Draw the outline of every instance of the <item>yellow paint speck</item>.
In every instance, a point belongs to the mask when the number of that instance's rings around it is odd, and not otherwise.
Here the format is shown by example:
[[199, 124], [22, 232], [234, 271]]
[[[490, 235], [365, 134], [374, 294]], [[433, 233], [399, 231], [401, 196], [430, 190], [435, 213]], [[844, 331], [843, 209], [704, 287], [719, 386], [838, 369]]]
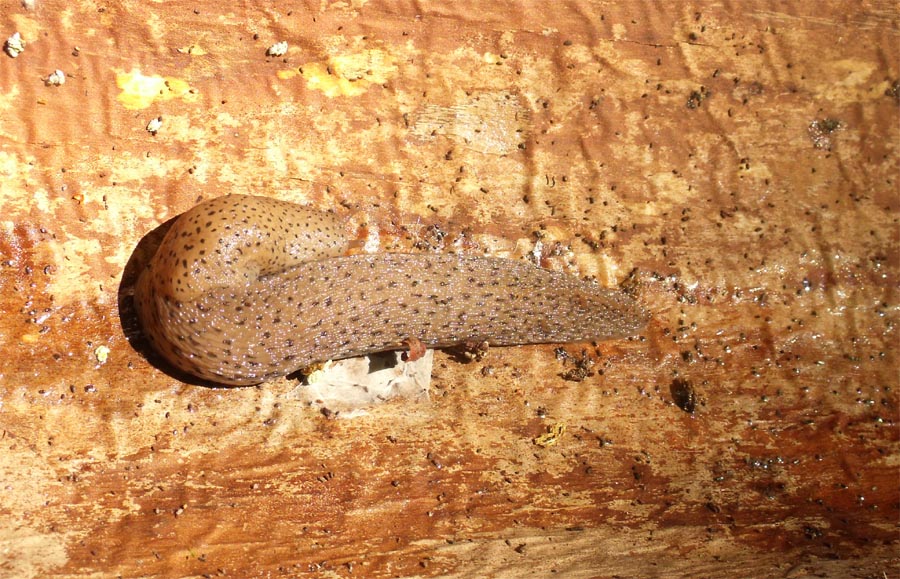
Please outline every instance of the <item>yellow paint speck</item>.
[[131, 110], [143, 109], [148, 107], [158, 100], [164, 101], [179, 98], [192, 102], [197, 101], [198, 95], [185, 80], [173, 77], [149, 76], [143, 74], [138, 70], [134, 69], [130, 72], [118, 73], [116, 79], [117, 85], [122, 91], [117, 98], [124, 107]]
[[40, 337], [38, 333], [27, 333], [29, 334], [24, 334], [20, 337], [20, 341], [25, 344], [33, 344], [37, 342]]
[[101, 345], [96, 348], [94, 352], [95, 356], [97, 360], [101, 365], [106, 363], [110, 350], [107, 346]]
[[207, 54], [207, 51], [203, 49], [203, 48], [196, 44], [191, 44], [191, 45], [184, 47], [176, 49], [179, 53], [192, 55], [195, 56], [202, 56]]
[[566, 430], [566, 423], [557, 423], [547, 427], [547, 432], [539, 437], [535, 438], [533, 442], [537, 445], [544, 447], [548, 447], [556, 445]]
[[299, 73], [299, 71], [295, 69], [288, 69], [286, 70], [280, 70], [276, 72], [277, 78], [284, 80], [296, 77]]
[[320, 63], [303, 64], [302, 73], [307, 82], [307, 88], [321, 91], [328, 97], [345, 96], [357, 96], [366, 92], [371, 85], [385, 83], [397, 70], [393, 57], [380, 50], [373, 49], [356, 53], [339, 55], [332, 58], [327, 65]]

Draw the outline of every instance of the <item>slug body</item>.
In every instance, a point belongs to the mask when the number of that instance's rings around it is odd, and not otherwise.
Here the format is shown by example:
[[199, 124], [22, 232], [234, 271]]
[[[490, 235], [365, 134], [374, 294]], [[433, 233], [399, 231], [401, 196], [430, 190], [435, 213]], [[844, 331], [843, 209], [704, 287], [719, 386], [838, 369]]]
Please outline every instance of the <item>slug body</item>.
[[135, 285], [135, 306], [140, 323], [151, 344], [170, 364], [195, 376], [220, 384], [251, 385], [294, 372], [317, 362], [403, 348], [404, 339], [418, 339], [430, 347], [444, 347], [472, 341], [503, 345], [612, 339], [631, 335], [643, 328], [648, 316], [627, 295], [519, 261], [471, 256], [397, 253], [346, 255], [347, 243], [340, 223], [333, 215], [262, 197], [230, 195], [199, 204], [177, 219]]

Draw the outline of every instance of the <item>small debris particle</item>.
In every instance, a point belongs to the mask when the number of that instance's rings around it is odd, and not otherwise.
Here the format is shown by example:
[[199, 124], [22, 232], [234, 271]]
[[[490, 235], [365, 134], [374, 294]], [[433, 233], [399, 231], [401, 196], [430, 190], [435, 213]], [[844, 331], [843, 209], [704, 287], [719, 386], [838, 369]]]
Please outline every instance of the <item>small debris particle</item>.
[[60, 86], [64, 84], [66, 80], [66, 77], [64, 72], [58, 69], [51, 73], [45, 80], [45, 84], [48, 86]]
[[325, 362], [314, 364], [302, 370], [301, 373], [305, 376], [308, 384], [313, 384], [319, 381], [326, 375], [326, 371], [334, 365], [333, 361], [329, 360]]
[[690, 94], [686, 103], [687, 109], [696, 109], [700, 107], [701, 103], [709, 97], [710, 93], [706, 87], [701, 86], [699, 90], [693, 91]]
[[445, 245], [444, 241], [447, 235], [447, 233], [438, 224], [433, 224], [427, 228], [421, 238], [416, 241], [414, 245], [417, 249], [430, 251], [434, 251], [443, 249]]
[[533, 248], [529, 254], [530, 261], [536, 265], [540, 266], [541, 260], [543, 256], [544, 246], [542, 241], [539, 238], [535, 243]]
[[580, 358], [574, 358], [570, 357], [567, 359], [575, 361], [574, 362], [576, 366], [559, 375], [565, 380], [576, 382], [581, 382], [594, 374], [592, 368], [596, 362], [588, 356], [586, 351], [582, 351]]
[[403, 354], [403, 358], [405, 361], [412, 362], [419, 360], [426, 354], [426, 347], [424, 343], [417, 338], [408, 338], [403, 341], [403, 346], [409, 349]]
[[804, 534], [808, 540], [815, 540], [820, 538], [824, 536], [824, 532], [820, 529], [812, 525], [808, 525], [803, 527]]
[[818, 119], [811, 122], [808, 127], [808, 134], [816, 149], [831, 150], [833, 145], [831, 135], [843, 128], [843, 124], [839, 120], [828, 118], [824, 119]]
[[160, 129], [162, 125], [162, 116], [158, 116], [150, 121], [147, 125], [146, 129], [150, 134], [155, 136]]
[[192, 55], [201, 56], [208, 54], [203, 48], [196, 44], [192, 44], [186, 47], [176, 48], [176, 53]]
[[426, 458], [433, 466], [435, 468], [439, 470], [443, 469], [443, 465], [441, 461], [430, 452], [426, 454]]
[[462, 347], [462, 354], [465, 359], [476, 361], [482, 361], [488, 353], [490, 346], [487, 341], [475, 341], [471, 340], [464, 343]]
[[891, 84], [885, 91], [885, 96], [893, 98], [896, 102], [900, 103], [900, 80], [894, 80]]
[[690, 414], [694, 412], [696, 405], [696, 394], [693, 385], [688, 381], [681, 379], [674, 379], [670, 385], [670, 390], [674, 403], [682, 410]]
[[105, 364], [108, 358], [110, 352], [110, 348], [104, 345], [100, 345], [94, 350], [94, 354], [97, 360], [101, 364]]
[[281, 41], [269, 47], [266, 51], [266, 55], [272, 57], [278, 57], [282, 56], [287, 53], [288, 47], [288, 43], [285, 41]]
[[20, 53], [24, 51], [25, 44], [22, 40], [19, 32], [16, 32], [5, 41], [4, 50], [11, 58], [16, 58]]
[[537, 437], [533, 440], [534, 444], [545, 448], [556, 445], [566, 430], [566, 423], [561, 422], [547, 427], [547, 432]]

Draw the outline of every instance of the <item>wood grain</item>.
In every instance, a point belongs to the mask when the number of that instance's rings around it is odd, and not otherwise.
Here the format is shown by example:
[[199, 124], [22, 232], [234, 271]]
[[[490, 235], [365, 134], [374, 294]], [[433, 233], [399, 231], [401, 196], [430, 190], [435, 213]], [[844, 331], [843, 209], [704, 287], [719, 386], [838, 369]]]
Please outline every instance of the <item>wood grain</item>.
[[[19, 30], [27, 48], [15, 60], [0, 54], [0, 525], [0, 578], [148, 577], [898, 577], [898, 237], [898, 15], [895, 3], [745, 2], [669, 3], [588, 1], [422, 3], [383, 0], [282, 4], [185, 1], [155, 3], [38, 1], [32, 12], [9, 0], [0, 11], [2, 37]], [[572, 348], [564, 360], [550, 346], [492, 349], [478, 362], [439, 352], [428, 401], [392, 401], [359, 418], [331, 420], [302, 404], [292, 380], [249, 389], [216, 390], [181, 381], [150, 359], [133, 322], [129, 292], [159, 225], [203, 199], [230, 192], [262, 194], [339, 211], [361, 242], [384, 250], [445, 251], [537, 258], [541, 265], [633, 289], [655, 316], [640, 340]], [[284, 39], [290, 46], [284, 58], [266, 58], [266, 48]], [[563, 378], [584, 355], [587, 374], [580, 382]], [[535, 445], [536, 438], [565, 425], [554, 445]], [[68, 75], [62, 87], [43, 84], [56, 68]], [[145, 127], [157, 116], [163, 123], [154, 136]]]

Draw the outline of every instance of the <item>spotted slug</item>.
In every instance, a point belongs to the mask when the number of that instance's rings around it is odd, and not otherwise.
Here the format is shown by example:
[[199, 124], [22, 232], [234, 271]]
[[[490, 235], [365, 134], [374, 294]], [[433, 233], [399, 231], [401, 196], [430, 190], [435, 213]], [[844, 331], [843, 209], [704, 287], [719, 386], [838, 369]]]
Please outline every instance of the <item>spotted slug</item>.
[[225, 385], [250, 385], [295, 372], [317, 362], [403, 348], [409, 340], [419, 340], [429, 347], [445, 347], [473, 341], [507, 345], [613, 339], [633, 335], [645, 325], [648, 316], [633, 299], [622, 293], [517, 260], [460, 255], [391, 253], [346, 255], [348, 244], [340, 219], [331, 214], [264, 197], [229, 195], [201, 203], [177, 218], [135, 284], [134, 301], [139, 322], [152, 347], [171, 365], [198, 378]]

